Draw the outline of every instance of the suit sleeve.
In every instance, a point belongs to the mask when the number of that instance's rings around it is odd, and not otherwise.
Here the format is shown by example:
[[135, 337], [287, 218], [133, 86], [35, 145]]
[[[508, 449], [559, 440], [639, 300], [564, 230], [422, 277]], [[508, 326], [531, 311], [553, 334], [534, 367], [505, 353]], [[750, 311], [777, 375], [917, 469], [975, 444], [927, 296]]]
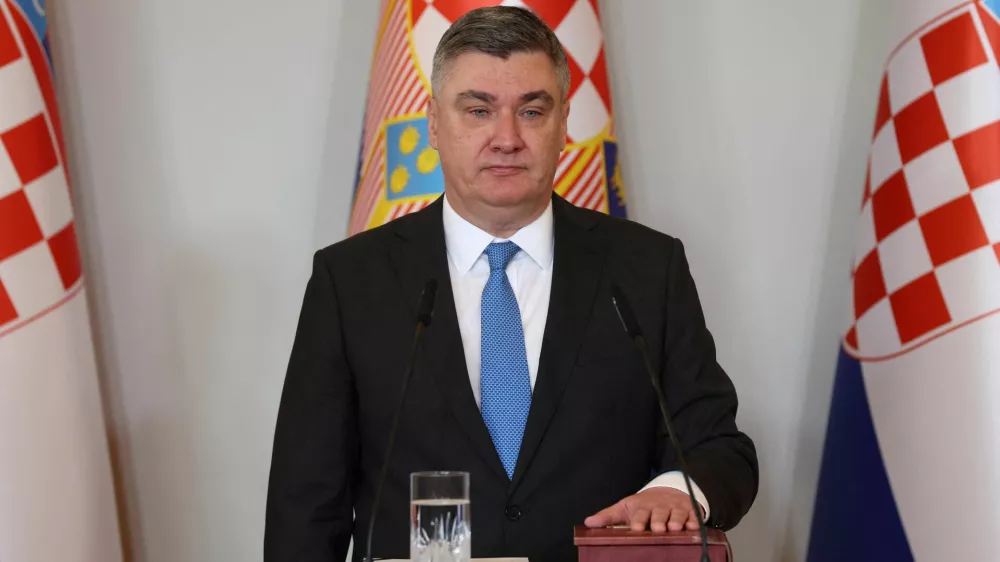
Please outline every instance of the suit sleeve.
[[[758, 487], [758, 463], [754, 445], [751, 439], [738, 429], [736, 422], [738, 400], [732, 381], [717, 361], [714, 340], [707, 327], [697, 292], [681, 241], [674, 240], [668, 270], [662, 374], [662, 382], [674, 426], [683, 449], [692, 480], [696, 481], [710, 505], [709, 525], [726, 530], [734, 527], [748, 511], [755, 498]], [[657, 441], [661, 450], [659, 472], [677, 471], [680, 467], [664, 428], [663, 437]]]
[[340, 311], [330, 272], [320, 253], [314, 256], [312, 273], [307, 285], [282, 392], [276, 424], [267, 496], [264, 541], [264, 562], [329, 562], [346, 559], [353, 529], [352, 478], [358, 462], [358, 439], [356, 421], [356, 400], [352, 376], [345, 357]]
[[[651, 488], [660, 487], [669, 487], [688, 494], [687, 486], [681, 471], [671, 471], [659, 475], [653, 479], [639, 491], [644, 491]], [[691, 491], [693, 492], [695, 499], [701, 507], [703, 514], [703, 518], [707, 521], [711, 514], [710, 505], [707, 501], [707, 499], [695, 480], [691, 478]]]

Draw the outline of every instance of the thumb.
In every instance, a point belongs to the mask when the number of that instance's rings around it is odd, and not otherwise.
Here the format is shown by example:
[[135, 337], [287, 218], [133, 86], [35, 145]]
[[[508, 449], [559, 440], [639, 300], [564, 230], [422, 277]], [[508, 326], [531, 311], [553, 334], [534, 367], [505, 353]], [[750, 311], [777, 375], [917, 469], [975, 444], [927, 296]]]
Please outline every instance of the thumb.
[[628, 523], [626, 511], [621, 501], [585, 519], [584, 524], [588, 527], [593, 528]]

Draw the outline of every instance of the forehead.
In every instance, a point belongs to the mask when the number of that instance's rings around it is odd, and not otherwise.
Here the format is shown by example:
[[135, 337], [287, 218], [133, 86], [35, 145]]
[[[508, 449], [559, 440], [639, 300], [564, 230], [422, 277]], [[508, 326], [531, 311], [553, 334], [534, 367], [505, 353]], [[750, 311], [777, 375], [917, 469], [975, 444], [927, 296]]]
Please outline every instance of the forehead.
[[473, 89], [491, 93], [499, 97], [507, 94], [516, 96], [524, 92], [539, 90], [546, 90], [555, 97], [558, 81], [554, 65], [544, 53], [537, 52], [521, 53], [513, 53], [506, 59], [478, 52], [468, 52], [460, 55], [452, 61], [442, 83], [443, 94], [447, 96], [454, 96], [463, 91]]

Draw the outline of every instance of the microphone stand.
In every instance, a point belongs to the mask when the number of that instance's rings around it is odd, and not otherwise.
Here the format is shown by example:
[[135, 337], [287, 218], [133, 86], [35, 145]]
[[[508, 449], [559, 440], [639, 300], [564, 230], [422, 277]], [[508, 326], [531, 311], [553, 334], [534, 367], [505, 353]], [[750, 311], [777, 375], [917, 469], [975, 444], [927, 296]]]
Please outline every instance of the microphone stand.
[[384, 461], [376, 489], [369, 523], [365, 561], [373, 562], [372, 553], [372, 540], [380, 498], [386, 478], [401, 415], [421, 338], [425, 329], [431, 322], [437, 285], [436, 280], [430, 279], [425, 286], [418, 311], [418, 320], [404, 374], [399, 403], [396, 409], [390, 432]]
[[641, 352], [644, 364], [653, 386], [658, 400], [660, 410], [681, 469], [694, 512], [697, 517], [702, 547], [702, 562], [710, 562], [708, 551], [707, 531], [703, 519], [702, 512], [695, 499], [687, 465], [682, 449], [673, 427], [667, 406], [665, 396], [660, 379], [656, 374], [651, 362], [646, 341], [642, 333], [637, 320], [621, 288], [617, 285], [612, 285], [613, 302], [618, 313], [624, 329], [633, 340]]

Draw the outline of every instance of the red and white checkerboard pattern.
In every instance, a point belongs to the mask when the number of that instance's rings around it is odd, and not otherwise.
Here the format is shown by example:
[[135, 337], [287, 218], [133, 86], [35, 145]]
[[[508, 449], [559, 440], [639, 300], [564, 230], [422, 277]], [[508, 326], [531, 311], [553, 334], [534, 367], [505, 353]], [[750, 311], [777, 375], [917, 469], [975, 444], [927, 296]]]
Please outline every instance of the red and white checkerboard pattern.
[[905, 41], [890, 58], [881, 89], [856, 244], [852, 286], [854, 322], [845, 339], [848, 349], [864, 360], [895, 356], [1000, 309], [1000, 65], [1000, 21], [979, 3], [969, 3], [934, 20]]
[[24, 34], [29, 28], [5, 5], [0, 5], [0, 338], [60, 303], [81, 285], [81, 269], [67, 179], [55, 134], [57, 125], [47, 103], [49, 80], [43, 88], [37, 72], [50, 72], [35, 38]]
[[468, 0], [412, 0], [413, 42], [418, 66], [426, 77], [430, 77], [434, 51], [439, 40], [450, 25], [464, 13], [474, 8], [501, 4], [523, 6], [532, 10], [554, 30], [568, 56], [571, 75], [569, 98], [572, 109], [568, 121], [568, 134], [571, 142], [585, 141], [601, 133], [609, 124], [612, 108], [606, 68], [603, 35], [597, 0]]

